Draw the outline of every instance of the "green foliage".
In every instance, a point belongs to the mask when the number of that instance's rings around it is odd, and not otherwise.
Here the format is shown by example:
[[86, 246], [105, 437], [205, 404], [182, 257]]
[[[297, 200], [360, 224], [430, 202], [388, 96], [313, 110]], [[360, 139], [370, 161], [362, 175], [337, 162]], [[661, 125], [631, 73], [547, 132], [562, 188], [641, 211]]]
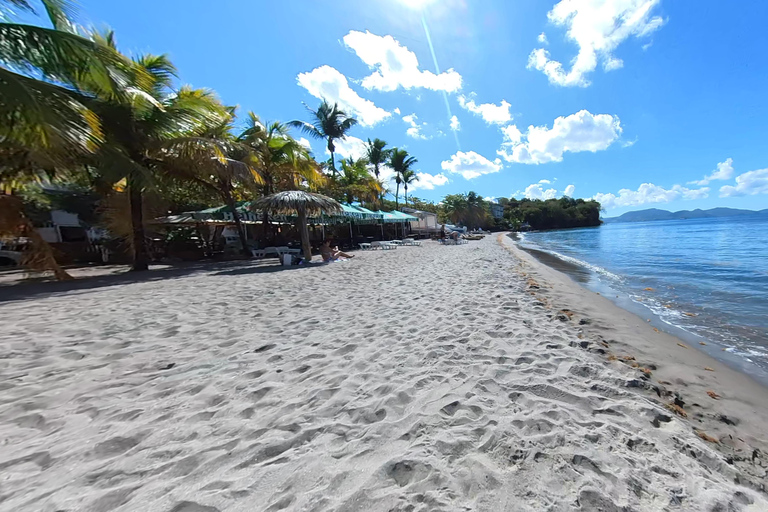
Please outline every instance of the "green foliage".
[[490, 214], [490, 209], [488, 203], [479, 195], [472, 191], [466, 194], [450, 194], [445, 196], [440, 206], [439, 217], [440, 222], [448, 222], [452, 224], [465, 226], [471, 228], [480, 228], [487, 229], [493, 226], [493, 220]]
[[504, 206], [504, 217], [512, 226], [518, 226], [524, 222], [529, 224], [532, 229], [557, 229], [579, 227], [599, 226], [601, 222], [599, 218], [601, 206], [599, 202], [591, 200], [575, 199], [568, 197], [558, 199], [538, 200], [521, 199], [523, 200], [510, 199]]

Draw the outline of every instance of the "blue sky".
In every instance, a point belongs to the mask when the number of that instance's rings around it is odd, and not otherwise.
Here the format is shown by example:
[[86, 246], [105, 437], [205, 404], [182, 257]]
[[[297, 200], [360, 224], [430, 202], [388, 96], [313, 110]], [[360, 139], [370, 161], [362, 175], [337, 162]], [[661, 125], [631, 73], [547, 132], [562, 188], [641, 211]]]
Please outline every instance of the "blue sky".
[[[565, 192], [575, 197], [598, 197], [609, 216], [650, 206], [674, 210], [724, 206], [757, 209], [768, 208], [768, 102], [765, 95], [768, 90], [768, 2], [674, 2], [670, 0], [483, 0], [359, 0], [262, 2], [226, 0], [213, 3], [201, 0], [80, 0], [82, 23], [113, 28], [124, 53], [167, 53], [179, 69], [182, 82], [215, 89], [226, 103], [238, 105], [242, 114], [251, 109], [265, 120], [307, 119], [303, 103], [316, 108], [322, 95], [357, 115], [361, 122], [339, 152], [355, 155], [362, 139], [380, 137], [393, 146], [405, 147], [417, 159], [421, 179], [413, 195], [437, 201], [446, 194], [473, 190], [487, 197], [561, 197]], [[323, 141], [311, 142], [316, 158], [326, 159]], [[438, 73], [424, 27], [431, 36]]]

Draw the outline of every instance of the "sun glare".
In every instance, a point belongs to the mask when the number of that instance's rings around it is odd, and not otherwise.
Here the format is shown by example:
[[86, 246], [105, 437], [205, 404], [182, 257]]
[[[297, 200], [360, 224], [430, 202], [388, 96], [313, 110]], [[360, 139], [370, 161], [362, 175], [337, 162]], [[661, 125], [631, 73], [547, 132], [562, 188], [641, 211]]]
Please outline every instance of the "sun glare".
[[405, 6], [415, 10], [420, 10], [428, 6], [437, 2], [439, 0], [398, 0], [398, 2]]

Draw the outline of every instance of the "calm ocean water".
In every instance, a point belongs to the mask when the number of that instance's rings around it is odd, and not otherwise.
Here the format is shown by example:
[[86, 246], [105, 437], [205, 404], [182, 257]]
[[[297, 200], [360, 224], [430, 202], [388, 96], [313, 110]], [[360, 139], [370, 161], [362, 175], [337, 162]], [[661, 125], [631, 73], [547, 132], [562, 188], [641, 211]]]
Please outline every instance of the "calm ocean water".
[[705, 341], [708, 346], [695, 345], [716, 357], [738, 367], [765, 382], [768, 375], [768, 216], [604, 224], [598, 228], [526, 233], [521, 237], [520, 246], [544, 252], [540, 258], [566, 272], [589, 289], [600, 292], [643, 317], [651, 318], [665, 330], [691, 341]]

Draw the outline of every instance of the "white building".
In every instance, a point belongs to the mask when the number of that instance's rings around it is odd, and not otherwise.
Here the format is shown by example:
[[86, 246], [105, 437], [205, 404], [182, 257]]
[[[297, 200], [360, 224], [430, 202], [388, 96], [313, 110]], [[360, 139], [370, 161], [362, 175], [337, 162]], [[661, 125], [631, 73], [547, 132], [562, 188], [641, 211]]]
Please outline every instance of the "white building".
[[499, 219], [503, 218], [504, 210], [503, 206], [497, 203], [490, 203], [490, 210], [492, 215], [495, 219]]

